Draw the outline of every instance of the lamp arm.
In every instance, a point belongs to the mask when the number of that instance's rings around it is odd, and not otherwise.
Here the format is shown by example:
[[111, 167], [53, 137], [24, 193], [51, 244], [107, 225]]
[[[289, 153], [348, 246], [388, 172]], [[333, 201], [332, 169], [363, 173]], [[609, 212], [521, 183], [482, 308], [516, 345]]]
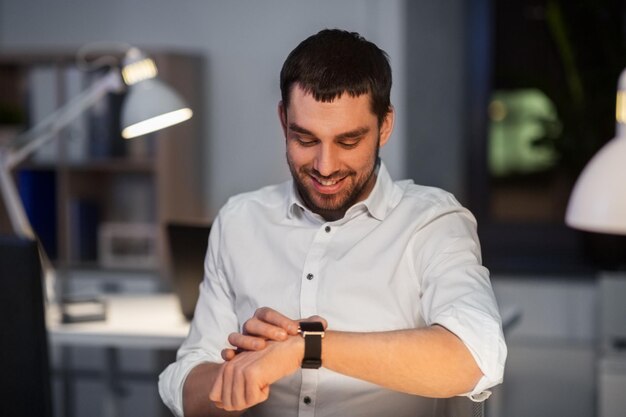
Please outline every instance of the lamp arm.
[[15, 184], [12, 179], [10, 171], [5, 167], [0, 166], [0, 190], [11, 225], [16, 234], [21, 237], [35, 240], [35, 235], [27, 216], [21, 199], [16, 188]]
[[[56, 134], [68, 125], [86, 110], [95, 104], [105, 95], [110, 92], [123, 90], [124, 84], [118, 71], [112, 68], [105, 76], [95, 82], [88, 88], [73, 98], [66, 104], [48, 116], [31, 129], [15, 137], [7, 144], [0, 148], [0, 194], [13, 229], [17, 236], [33, 240], [37, 240], [12, 177], [11, 173], [12, 169], [41, 147], [56, 137]], [[46, 294], [49, 301], [54, 299], [54, 268], [40, 243], [39, 249], [46, 286]]]
[[118, 69], [111, 69], [105, 76], [99, 79], [84, 91], [72, 98], [69, 102], [52, 113], [31, 129], [15, 137], [10, 143], [1, 163], [9, 171], [23, 161], [33, 153], [54, 138], [57, 133], [67, 126], [85, 111], [94, 105], [105, 95], [110, 92], [121, 91], [125, 88]]

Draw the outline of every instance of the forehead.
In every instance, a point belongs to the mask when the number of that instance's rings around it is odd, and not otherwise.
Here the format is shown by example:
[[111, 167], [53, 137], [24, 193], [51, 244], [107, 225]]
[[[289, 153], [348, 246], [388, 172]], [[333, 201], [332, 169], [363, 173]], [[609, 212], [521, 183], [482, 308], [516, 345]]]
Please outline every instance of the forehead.
[[288, 119], [299, 124], [307, 121], [316, 122], [322, 122], [325, 124], [351, 124], [368, 125], [371, 123], [377, 123], [377, 119], [371, 108], [371, 97], [369, 93], [364, 94], [355, 97], [345, 92], [338, 97], [331, 101], [325, 102], [316, 100], [312, 94], [306, 91], [297, 84], [292, 89], [287, 110]]

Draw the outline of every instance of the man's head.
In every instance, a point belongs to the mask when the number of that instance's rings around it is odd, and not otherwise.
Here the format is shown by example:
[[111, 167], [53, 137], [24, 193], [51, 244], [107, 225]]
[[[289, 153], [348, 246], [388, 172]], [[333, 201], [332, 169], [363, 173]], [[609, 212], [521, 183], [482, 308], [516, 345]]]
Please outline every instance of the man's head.
[[391, 73], [386, 54], [373, 44], [365, 40], [357, 34], [336, 30], [325, 30], [302, 42], [288, 57], [281, 72], [281, 84], [282, 100], [279, 106], [279, 115], [286, 139], [287, 159], [295, 184], [305, 204], [312, 210], [328, 220], [335, 220], [344, 216], [347, 209], [355, 203], [364, 200], [374, 187], [376, 178], [375, 171], [379, 148], [387, 142], [393, 128], [394, 112], [389, 99], [391, 83]]
[[334, 29], [325, 29], [301, 42], [288, 56], [281, 70], [280, 77], [281, 98], [284, 106], [289, 107], [293, 86], [297, 84], [305, 91], [311, 94], [317, 101], [326, 102], [332, 101], [345, 93], [353, 97], [370, 93], [371, 109], [381, 123], [391, 108], [390, 95], [392, 76], [387, 54], [374, 44], [366, 40], [357, 33]]

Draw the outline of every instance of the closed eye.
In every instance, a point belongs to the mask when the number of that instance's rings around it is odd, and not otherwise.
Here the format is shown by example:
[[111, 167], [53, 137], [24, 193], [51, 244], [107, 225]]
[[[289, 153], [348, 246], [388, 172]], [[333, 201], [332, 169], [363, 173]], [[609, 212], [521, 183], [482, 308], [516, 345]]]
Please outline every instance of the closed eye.
[[308, 147], [316, 145], [319, 141], [315, 138], [307, 137], [306, 136], [294, 135], [293, 138], [299, 145], [306, 147]]
[[360, 143], [361, 139], [362, 138], [352, 138], [354, 139], [350, 139], [342, 140], [337, 142], [340, 146], [346, 149], [350, 149], [354, 148]]

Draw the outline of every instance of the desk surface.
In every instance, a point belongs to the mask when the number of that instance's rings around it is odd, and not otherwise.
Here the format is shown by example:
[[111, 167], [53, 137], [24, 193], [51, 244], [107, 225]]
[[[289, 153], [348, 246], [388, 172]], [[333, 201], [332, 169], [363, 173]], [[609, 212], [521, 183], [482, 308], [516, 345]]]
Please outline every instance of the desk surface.
[[129, 296], [121, 295], [106, 297], [107, 309], [106, 320], [90, 322], [66, 324], [60, 323], [60, 314], [58, 306], [50, 306], [47, 311], [47, 326], [50, 343], [55, 345], [98, 346], [129, 348], [177, 349], [188, 334], [189, 324], [181, 313], [176, 296], [171, 294], [159, 294], [155, 295]]

